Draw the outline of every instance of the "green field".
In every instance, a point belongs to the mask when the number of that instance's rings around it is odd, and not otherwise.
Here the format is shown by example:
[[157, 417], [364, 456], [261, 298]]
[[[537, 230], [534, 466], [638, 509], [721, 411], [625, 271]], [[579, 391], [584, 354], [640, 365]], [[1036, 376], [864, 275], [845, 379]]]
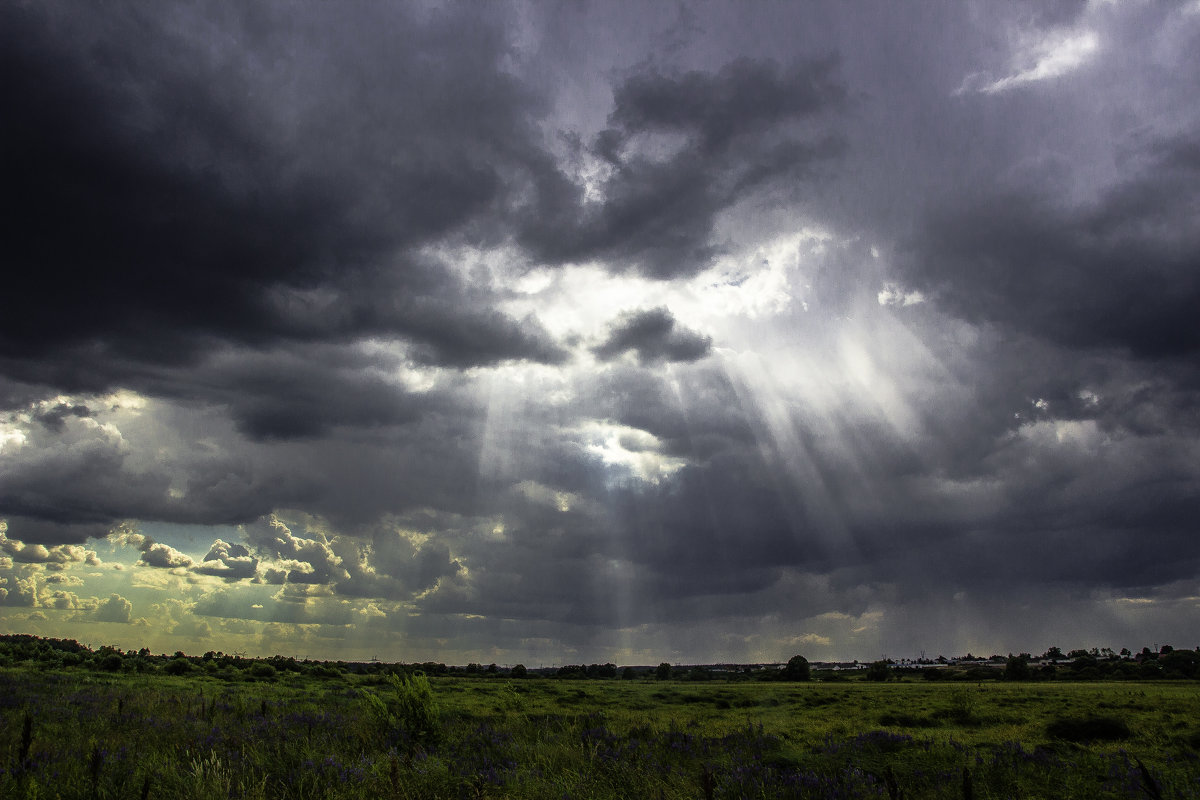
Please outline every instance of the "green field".
[[258, 679], [8, 668], [0, 669], [0, 710], [5, 736], [0, 751], [0, 797], [9, 798], [654, 798], [1000, 798], [1200, 798], [1200, 686], [1192, 682], [1118, 683], [822, 683], [464, 678], [430, 680], [434, 708], [412, 688], [400, 692], [387, 676], [280, 674]]

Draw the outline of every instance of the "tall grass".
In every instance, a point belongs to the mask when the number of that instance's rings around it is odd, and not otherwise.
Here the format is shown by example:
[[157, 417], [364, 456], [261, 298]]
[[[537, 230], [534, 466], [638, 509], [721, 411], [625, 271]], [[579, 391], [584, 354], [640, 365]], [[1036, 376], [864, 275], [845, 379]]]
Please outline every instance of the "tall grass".
[[18, 800], [140, 798], [349, 798], [629, 798], [946, 798], [1200, 798], [1200, 692], [1195, 684], [1110, 684], [964, 687], [921, 684], [685, 684], [672, 682], [434, 679], [421, 675], [371, 680], [278, 675], [262, 682], [228, 682], [200, 675], [85, 674], [0, 668], [0, 797]]

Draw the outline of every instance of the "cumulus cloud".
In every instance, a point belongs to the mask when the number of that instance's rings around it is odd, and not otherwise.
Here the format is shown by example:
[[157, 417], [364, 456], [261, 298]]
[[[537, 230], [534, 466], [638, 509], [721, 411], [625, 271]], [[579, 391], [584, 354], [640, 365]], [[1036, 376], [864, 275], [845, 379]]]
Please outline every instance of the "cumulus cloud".
[[194, 571], [200, 574], [211, 575], [224, 578], [231, 581], [252, 578], [256, 575], [259, 562], [244, 545], [233, 543], [228, 543], [216, 538], [200, 564], [195, 565]]
[[309, 531], [313, 538], [298, 537], [278, 516], [272, 515], [244, 527], [248, 542], [255, 551], [276, 562], [275, 571], [269, 574], [275, 577], [281, 569], [287, 582], [305, 584], [328, 584], [346, 577], [346, 572], [342, 564], [342, 559], [335, 554], [323, 533]]
[[89, 550], [79, 545], [61, 544], [48, 547], [38, 543], [30, 543], [8, 537], [8, 522], [0, 519], [0, 553], [6, 553], [11, 563], [43, 564], [52, 569], [60, 569], [71, 563], [85, 563], [89, 565], [98, 565], [100, 561], [94, 550]]
[[99, 602], [93, 613], [93, 617], [96, 621], [127, 624], [132, 621], [132, 602], [114, 592], [107, 598]]
[[109, 540], [115, 543], [134, 547], [142, 553], [138, 561], [147, 566], [164, 569], [187, 568], [193, 566], [194, 560], [170, 546], [156, 541], [150, 536], [128, 529], [124, 529], [109, 535]]

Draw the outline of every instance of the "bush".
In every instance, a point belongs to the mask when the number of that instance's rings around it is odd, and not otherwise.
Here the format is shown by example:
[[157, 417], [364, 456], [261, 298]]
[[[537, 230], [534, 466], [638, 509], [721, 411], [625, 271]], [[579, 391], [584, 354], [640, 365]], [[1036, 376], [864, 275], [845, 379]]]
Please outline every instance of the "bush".
[[180, 658], [169, 660], [162, 668], [163, 672], [169, 675], [183, 675], [191, 671], [191, 665], [187, 660]]
[[260, 661], [256, 661], [251, 667], [249, 671], [250, 675], [256, 678], [271, 678], [275, 676], [277, 672], [275, 668], [269, 663]]
[[412, 675], [389, 675], [392, 694], [385, 699], [365, 689], [363, 694], [372, 717], [389, 740], [397, 740], [405, 736], [410, 742], [431, 743], [441, 738], [440, 714], [428, 679], [421, 671]]

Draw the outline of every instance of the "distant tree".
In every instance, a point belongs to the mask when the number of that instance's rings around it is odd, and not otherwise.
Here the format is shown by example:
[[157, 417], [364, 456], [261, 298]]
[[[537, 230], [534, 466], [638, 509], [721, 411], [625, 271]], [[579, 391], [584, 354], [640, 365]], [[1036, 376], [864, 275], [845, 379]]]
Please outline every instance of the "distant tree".
[[881, 682], [889, 680], [891, 673], [887, 660], [879, 660], [871, 663], [867, 668], [865, 676], [867, 680]]
[[511, 668], [510, 673], [511, 677], [516, 678], [523, 678], [527, 677], [527, 668], [522, 664], [517, 664]]
[[1166, 677], [1175, 677], [1192, 678], [1200, 676], [1200, 653], [1189, 650], [1172, 650], [1164, 655], [1159, 663]]
[[1131, 655], [1130, 649], [1123, 647], [1120, 651], [1120, 656], [1123, 658], [1129, 658]]
[[806, 658], [801, 655], [795, 655], [791, 657], [782, 671], [781, 679], [788, 681], [807, 681], [811, 680], [811, 671], [809, 663]]
[[656, 669], [656, 678], [659, 680], [668, 680], [671, 676], [671, 665], [666, 662], [662, 662]]
[[1053, 646], [1048, 649], [1043, 656], [1044, 659], [1053, 659], [1055, 660], [1065, 658], [1062, 651], [1058, 646]]
[[1138, 670], [1139, 678], [1150, 679], [1161, 677], [1162, 673], [1162, 669], [1158, 661], [1153, 659], [1142, 660]]
[[598, 668], [597, 671], [598, 676], [602, 678], [612, 678], [616, 677], [617, 669], [616, 665], [611, 663], [606, 663]]
[[631, 680], [636, 678], [637, 674], [635, 670], [630, 666], [626, 666], [623, 670], [621, 676], [622, 680]]
[[1024, 656], [1010, 656], [1007, 660], [1004, 672], [1004, 679], [1011, 681], [1019, 681], [1028, 680], [1031, 676], [1031, 672], [1028, 661]]

